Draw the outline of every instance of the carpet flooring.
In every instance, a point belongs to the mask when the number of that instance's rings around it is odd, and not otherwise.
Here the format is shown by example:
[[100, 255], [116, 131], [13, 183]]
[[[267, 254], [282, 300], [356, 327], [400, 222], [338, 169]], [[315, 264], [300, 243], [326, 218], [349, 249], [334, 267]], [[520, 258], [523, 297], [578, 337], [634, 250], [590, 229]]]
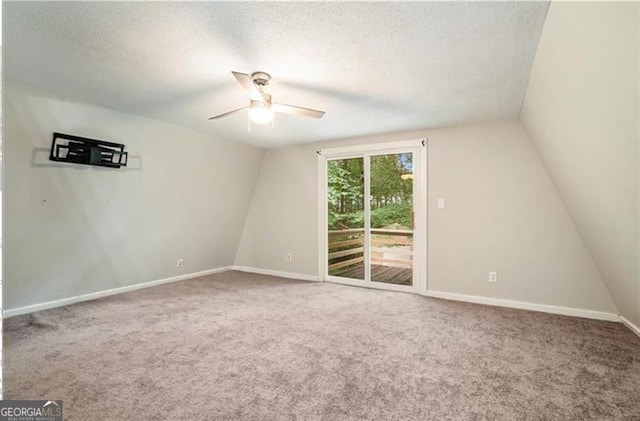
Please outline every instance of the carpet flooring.
[[155, 287], [6, 320], [4, 335], [4, 399], [63, 399], [65, 420], [203, 420], [232, 419], [267, 420], [295, 419], [324, 420], [362, 419], [393, 420], [640, 420], [640, 339], [620, 324], [440, 300], [416, 295], [286, 279], [236, 272], [225, 273]]

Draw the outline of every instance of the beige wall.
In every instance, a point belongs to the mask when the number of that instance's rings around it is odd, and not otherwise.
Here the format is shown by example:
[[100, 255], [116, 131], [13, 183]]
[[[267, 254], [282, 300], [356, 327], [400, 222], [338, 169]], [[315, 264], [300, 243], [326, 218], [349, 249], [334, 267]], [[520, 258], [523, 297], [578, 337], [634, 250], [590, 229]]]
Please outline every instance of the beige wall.
[[[263, 153], [257, 148], [224, 141], [171, 124], [92, 106], [65, 101], [42, 92], [6, 83], [4, 95], [5, 220], [4, 233], [4, 310], [178, 275], [232, 265]], [[137, 159], [133, 158], [129, 169], [118, 170], [52, 163], [47, 160], [53, 131], [124, 143], [129, 154], [142, 157], [142, 170]], [[184, 267], [176, 268], [177, 258], [184, 258]]]
[[[593, 264], [525, 132], [517, 121], [478, 126], [395, 134], [271, 150], [266, 152], [236, 258], [236, 265], [317, 276], [317, 148], [349, 144], [428, 138], [428, 285], [432, 290], [609, 312], [616, 310]], [[488, 283], [488, 271], [499, 271], [499, 281], [495, 284]], [[436, 201], [441, 197], [446, 199], [446, 209], [437, 209]], [[295, 256], [292, 262], [285, 261], [288, 252]]]
[[532, 70], [530, 83], [521, 114], [521, 120], [550, 175], [621, 314], [640, 326], [640, 289], [638, 237], [639, 200], [638, 157], [639, 132], [638, 111], [638, 3], [569, 3], [553, 2], [550, 7]]

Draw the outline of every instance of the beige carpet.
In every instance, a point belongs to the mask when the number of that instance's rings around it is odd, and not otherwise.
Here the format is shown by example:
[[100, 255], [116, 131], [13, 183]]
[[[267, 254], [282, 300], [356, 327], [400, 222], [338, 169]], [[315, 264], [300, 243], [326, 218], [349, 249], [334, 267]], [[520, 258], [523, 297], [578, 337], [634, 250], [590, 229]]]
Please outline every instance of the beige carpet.
[[64, 399], [65, 420], [114, 420], [313, 419], [554, 420], [640, 420], [640, 339], [620, 324], [446, 301], [407, 294], [372, 290], [322, 283], [302, 282], [236, 272], [229, 272], [209, 277], [175, 283], [6, 320], [4, 362], [5, 398]]

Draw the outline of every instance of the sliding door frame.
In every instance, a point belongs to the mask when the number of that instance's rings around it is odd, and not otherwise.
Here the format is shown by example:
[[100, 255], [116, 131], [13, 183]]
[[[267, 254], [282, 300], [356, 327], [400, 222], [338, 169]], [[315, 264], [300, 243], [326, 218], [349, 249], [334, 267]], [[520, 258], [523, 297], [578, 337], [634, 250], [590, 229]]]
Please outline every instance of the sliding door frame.
[[[330, 148], [317, 151], [318, 189], [318, 280], [364, 287], [418, 293], [426, 293], [427, 288], [427, 139], [417, 139], [404, 141]], [[364, 246], [365, 280], [344, 278], [328, 275], [328, 235], [327, 164], [328, 160], [358, 158], [363, 158], [364, 180], [364, 210], [365, 214], [364, 223], [365, 233], [370, 231], [370, 158], [374, 156], [399, 153], [412, 152], [414, 161], [413, 194], [414, 222], [413, 247], [413, 286], [396, 285], [379, 282], [371, 282], [370, 275], [370, 245], [366, 233]]]

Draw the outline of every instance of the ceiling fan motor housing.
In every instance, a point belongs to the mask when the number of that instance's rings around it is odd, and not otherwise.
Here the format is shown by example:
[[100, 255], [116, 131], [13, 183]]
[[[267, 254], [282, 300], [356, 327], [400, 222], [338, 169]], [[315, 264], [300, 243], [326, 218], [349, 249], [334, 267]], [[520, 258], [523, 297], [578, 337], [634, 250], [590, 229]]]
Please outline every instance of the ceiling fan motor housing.
[[271, 77], [268, 73], [260, 71], [258, 71], [253, 73], [252, 74], [251, 76], [254, 83], [255, 84], [260, 86], [264, 86], [268, 85], [269, 81], [270, 81]]

